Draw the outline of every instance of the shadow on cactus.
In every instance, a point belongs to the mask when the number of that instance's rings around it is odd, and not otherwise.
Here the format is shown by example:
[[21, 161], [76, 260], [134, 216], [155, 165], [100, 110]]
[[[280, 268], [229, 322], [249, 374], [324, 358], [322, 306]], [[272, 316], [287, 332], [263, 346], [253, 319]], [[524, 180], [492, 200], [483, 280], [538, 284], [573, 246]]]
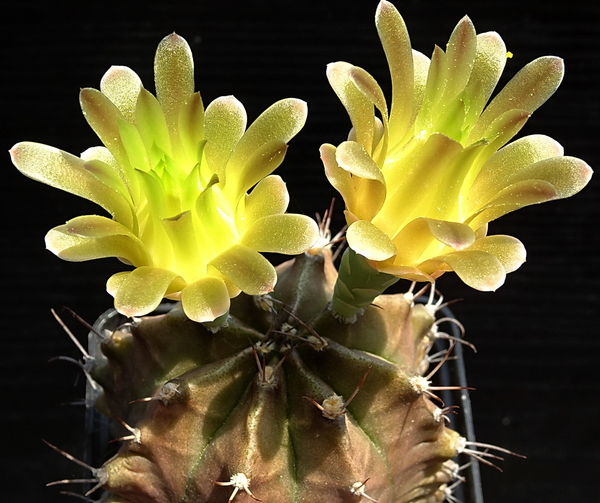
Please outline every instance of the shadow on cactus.
[[[184, 40], [173, 34], [161, 41], [155, 58], [156, 98], [145, 90], [134, 71], [113, 66], [103, 77], [100, 88], [81, 91], [82, 112], [105, 146], [89, 148], [80, 158], [46, 145], [24, 142], [11, 149], [13, 163], [27, 176], [99, 203], [111, 216], [83, 215], [51, 230], [45, 239], [49, 249], [65, 260], [85, 260], [113, 256], [134, 267], [109, 278], [108, 289], [125, 321], [118, 329], [98, 333], [99, 354], [86, 357], [85, 372], [100, 391], [95, 406], [121, 430], [119, 452], [98, 468], [90, 467], [95, 485], [83, 498], [102, 490], [102, 503], [229, 502], [233, 501], [418, 503], [454, 501], [453, 489], [464, 480], [456, 460], [461, 453], [490, 465], [497, 458], [488, 445], [471, 442], [449, 427], [447, 414], [455, 409], [442, 402], [431, 379], [462, 339], [441, 334], [436, 314], [443, 303], [434, 300], [434, 281], [447, 271], [455, 271], [466, 284], [481, 290], [494, 290], [526, 259], [523, 245], [511, 236], [487, 236], [489, 222], [520, 207], [573, 195], [587, 184], [592, 170], [581, 160], [564, 156], [559, 143], [538, 134], [511, 142], [532, 112], [551, 96], [563, 77], [562, 61], [550, 56], [530, 63], [487, 105], [508, 57], [503, 41], [495, 32], [477, 35], [469, 18], [461, 20], [451, 35], [446, 52], [436, 46], [431, 60], [411, 48], [404, 22], [392, 4], [382, 1], [377, 9], [376, 24], [390, 68], [393, 89], [390, 111], [378, 83], [363, 69], [341, 61], [328, 66], [328, 78], [354, 125], [347, 142], [320, 147], [327, 177], [345, 199], [348, 247], [336, 269], [326, 215], [320, 226], [307, 216], [286, 214], [289, 198], [283, 180], [272, 173], [284, 159], [288, 141], [303, 127], [306, 104], [293, 98], [275, 103], [247, 128], [244, 108], [234, 97], [220, 97], [205, 108], [194, 89], [192, 53]], [[299, 255], [276, 268], [260, 253], [265, 252]], [[429, 282], [430, 302], [415, 304], [416, 281]], [[148, 316], [164, 298], [180, 301], [167, 314]], [[413, 281], [406, 294], [384, 294], [399, 278]], [[432, 355], [433, 343], [440, 338], [448, 342], [442, 351]]]

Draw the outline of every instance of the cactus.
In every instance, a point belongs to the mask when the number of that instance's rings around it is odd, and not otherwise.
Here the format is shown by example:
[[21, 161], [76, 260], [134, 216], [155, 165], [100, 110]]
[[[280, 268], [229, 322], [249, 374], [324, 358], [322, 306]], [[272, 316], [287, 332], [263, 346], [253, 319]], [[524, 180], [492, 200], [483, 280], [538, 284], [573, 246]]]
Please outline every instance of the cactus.
[[[496, 456], [450, 428], [446, 408], [430, 379], [462, 340], [439, 333], [434, 281], [452, 270], [469, 286], [484, 291], [497, 289], [525, 260], [525, 247], [513, 236], [487, 235], [489, 222], [520, 207], [574, 195], [588, 183], [592, 171], [583, 160], [564, 156], [558, 142], [537, 134], [508, 143], [540, 105], [551, 96], [562, 80], [562, 61], [549, 56], [530, 63], [488, 104], [508, 56], [502, 39], [495, 33], [476, 34], [472, 21], [463, 17], [451, 35], [446, 51], [436, 48], [431, 59], [412, 50], [404, 22], [392, 4], [380, 2], [375, 21], [390, 68], [393, 89], [390, 109], [376, 80], [365, 70], [344, 62], [331, 63], [327, 71], [329, 82], [350, 116], [353, 128], [346, 142], [320, 147], [327, 178], [344, 198], [348, 245], [337, 268], [334, 264], [328, 212], [320, 226], [307, 216], [286, 214], [289, 198], [283, 179], [273, 174], [306, 119], [306, 104], [292, 98], [274, 103], [247, 129], [245, 108], [233, 96], [218, 98], [205, 108], [199, 92], [194, 92], [193, 61], [188, 43], [173, 33], [160, 43], [155, 57], [156, 98], [144, 88], [138, 76], [128, 67], [112, 67], [102, 79], [100, 89], [81, 90], [83, 114], [106, 146], [89, 148], [80, 158], [46, 145], [23, 141], [11, 149], [12, 161], [25, 175], [97, 203], [111, 216], [81, 215], [47, 232], [47, 248], [63, 259], [77, 261], [114, 256], [134, 268], [112, 275], [106, 286], [125, 322], [115, 330], [96, 332], [98, 348], [83, 366], [98, 393], [95, 407], [111, 419], [121, 449], [100, 467], [90, 467], [95, 485], [83, 498], [101, 488], [103, 503], [216, 503], [228, 501], [430, 503], [455, 500], [452, 489], [463, 480], [455, 459], [462, 453], [488, 464]], [[413, 292], [417, 281], [430, 282], [429, 302], [418, 305]], [[297, 256], [275, 268], [263, 255], [267, 251]], [[414, 281], [406, 293], [388, 294], [386, 289], [401, 279]], [[435, 339], [449, 339], [433, 369], [431, 351]], [[164, 298], [177, 302], [166, 314], [152, 315]]]
[[440, 487], [453, 481], [452, 458], [456, 456], [461, 436], [448, 428], [442, 412], [421, 385], [422, 369], [428, 367], [426, 350], [435, 316], [417, 307], [405, 294], [383, 295], [353, 325], [342, 322], [328, 308], [336, 276], [328, 248], [316, 254], [304, 254], [278, 267], [278, 284], [273, 294], [265, 297], [239, 296], [232, 304], [228, 325], [215, 332], [188, 320], [178, 305], [165, 315], [146, 317], [113, 332], [101, 344], [105, 359], [94, 366], [91, 374], [104, 390], [97, 407], [133, 428], [118, 453], [95, 473], [109, 495], [105, 501], [162, 503], [181, 501], [223, 502], [232, 496], [234, 500], [358, 502], [363, 498], [381, 502], [442, 501]]

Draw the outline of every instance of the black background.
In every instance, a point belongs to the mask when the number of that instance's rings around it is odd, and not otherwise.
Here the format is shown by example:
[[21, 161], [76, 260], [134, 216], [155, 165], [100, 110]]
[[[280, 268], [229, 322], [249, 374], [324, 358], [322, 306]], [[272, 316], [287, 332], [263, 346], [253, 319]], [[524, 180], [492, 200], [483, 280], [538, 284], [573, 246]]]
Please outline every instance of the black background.
[[[206, 104], [221, 95], [233, 94], [245, 104], [251, 120], [277, 99], [294, 96], [309, 102], [309, 117], [306, 127], [292, 142], [287, 158], [280, 170], [292, 196], [291, 210], [311, 215], [324, 209], [335, 194], [325, 179], [317, 151], [322, 142], [342, 142], [349, 127], [347, 116], [325, 80], [325, 64], [342, 59], [368, 69], [386, 87], [388, 74], [373, 22], [376, 0], [353, 2], [272, 0], [171, 2], [16, 2], [2, 16], [2, 148], [8, 149], [17, 141], [30, 140], [53, 145], [76, 154], [99, 142], [80, 114], [77, 95], [80, 87], [97, 87], [104, 72], [113, 64], [132, 66], [151, 90], [154, 48], [162, 37], [174, 30], [189, 41], [196, 59], [196, 84]], [[496, 294], [470, 291], [449, 274], [437, 283], [448, 299], [465, 299], [452, 307], [480, 352], [466, 355], [479, 439], [526, 454], [528, 459], [509, 459], [502, 464], [505, 473], [482, 467], [486, 502], [597, 502], [600, 471], [600, 400], [598, 317], [599, 184], [597, 178], [576, 198], [518, 211], [491, 224], [490, 233], [515, 235], [527, 245], [528, 260]], [[64, 263], [43, 249], [44, 232], [74, 216], [99, 211], [90, 203], [28, 180], [12, 167], [7, 154], [2, 162], [2, 306], [0, 415], [3, 448], [0, 472], [5, 479], [0, 492], [4, 501], [37, 502], [70, 501], [44, 483], [73, 475], [77, 469], [43, 444], [42, 437], [77, 456], [83, 437], [82, 407], [60, 405], [82, 397], [83, 378], [77, 368], [66, 363], [46, 363], [53, 355], [78, 355], [52, 318], [48, 309], [67, 305], [90, 321], [112, 304], [103, 283], [120, 265], [115, 259], [77, 264]], [[396, 2], [408, 25], [414, 47], [429, 55], [435, 42], [443, 47], [455, 23], [468, 12], [479, 32], [497, 30], [514, 54], [505, 71], [507, 78], [535, 57], [551, 54], [566, 58], [566, 79], [556, 95], [532, 117], [521, 134], [544, 133], [562, 142], [567, 154], [585, 159], [593, 167], [598, 165], [598, 137], [600, 69], [597, 47], [600, 8], [598, 3], [551, 2], [413, 1]], [[72, 329], [83, 339], [86, 330], [71, 322]], [[334, 230], [341, 226], [340, 204]]]

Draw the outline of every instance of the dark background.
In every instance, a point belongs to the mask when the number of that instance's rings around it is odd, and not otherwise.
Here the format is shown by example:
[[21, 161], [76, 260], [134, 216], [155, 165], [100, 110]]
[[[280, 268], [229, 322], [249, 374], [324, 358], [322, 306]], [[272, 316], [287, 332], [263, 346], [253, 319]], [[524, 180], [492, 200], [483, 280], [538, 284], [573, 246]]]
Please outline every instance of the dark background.
[[[2, 148], [8, 150], [16, 141], [31, 140], [49, 144], [77, 154], [98, 141], [81, 116], [77, 99], [79, 87], [98, 87], [101, 77], [111, 64], [128, 65], [138, 72], [147, 87], [152, 89], [152, 63], [156, 44], [174, 30], [189, 41], [196, 59], [196, 84], [206, 104], [221, 95], [233, 94], [245, 104], [251, 120], [276, 100], [293, 95], [309, 102], [308, 125], [291, 143], [288, 157], [280, 170], [292, 195], [291, 210], [311, 215], [324, 209], [335, 194], [325, 179], [317, 151], [322, 142], [342, 142], [350, 125], [347, 116], [325, 79], [325, 64], [342, 59], [366, 68], [386, 87], [388, 74], [373, 22], [377, 0], [353, 2], [272, 0], [159, 2], [15, 2], [2, 16]], [[467, 358], [478, 439], [524, 453], [529, 459], [509, 459], [501, 464], [505, 473], [482, 467], [486, 502], [598, 502], [600, 404], [600, 347], [597, 317], [600, 283], [598, 263], [599, 182], [597, 178], [574, 199], [523, 209], [491, 224], [491, 233], [515, 235], [527, 245], [528, 260], [496, 294], [470, 291], [449, 274], [437, 283], [448, 299], [464, 298], [452, 307], [480, 352]], [[43, 444], [42, 437], [77, 456], [83, 439], [83, 407], [62, 405], [82, 397], [83, 379], [77, 368], [63, 362], [47, 363], [55, 355], [79, 356], [48, 310], [66, 305], [91, 321], [112, 304], [103, 283], [121, 265], [114, 260], [74, 264], [63, 262], [44, 250], [43, 237], [47, 230], [77, 215], [98, 212], [96, 205], [26, 179], [12, 167], [7, 154], [2, 163], [2, 279], [3, 310], [0, 397], [3, 444], [0, 472], [5, 479], [1, 491], [3, 501], [38, 502], [70, 501], [44, 483], [76, 474], [75, 467]], [[521, 134], [546, 133], [563, 143], [566, 153], [584, 159], [593, 167], [598, 165], [600, 66], [597, 49], [600, 3], [548, 2], [418, 1], [395, 2], [408, 24], [414, 47], [429, 55], [435, 42], [443, 47], [455, 23], [468, 12], [479, 32], [497, 30], [514, 54], [505, 71], [507, 78], [535, 57], [551, 54], [566, 58], [566, 79], [554, 97], [534, 115]], [[86, 331], [70, 321], [71, 328], [83, 339]], [[341, 227], [340, 204], [334, 229]]]

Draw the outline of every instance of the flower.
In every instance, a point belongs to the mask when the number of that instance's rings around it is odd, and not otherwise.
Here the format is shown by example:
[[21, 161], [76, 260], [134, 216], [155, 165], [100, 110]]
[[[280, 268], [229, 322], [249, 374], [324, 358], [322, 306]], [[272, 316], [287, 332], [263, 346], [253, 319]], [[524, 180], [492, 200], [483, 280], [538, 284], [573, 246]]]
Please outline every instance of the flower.
[[494, 290], [504, 282], [506, 274], [518, 268], [525, 261], [525, 250], [521, 242], [510, 236], [497, 235], [487, 236], [487, 222], [524, 206], [570, 196], [583, 189], [593, 173], [586, 163], [576, 158], [563, 156], [563, 149], [555, 140], [543, 135], [527, 136], [507, 145], [509, 141], [523, 126], [532, 113], [554, 93], [563, 78], [563, 62], [558, 57], [542, 57], [525, 66], [486, 107], [504, 68], [507, 56], [505, 44], [496, 32], [477, 34], [469, 17], [462, 18], [451, 35], [445, 52], [436, 46], [431, 59], [412, 49], [404, 22], [395, 7], [381, 0], [376, 13], [376, 25], [389, 65], [392, 83], [392, 103], [389, 112], [383, 92], [373, 77], [363, 69], [344, 62], [328, 65], [327, 78], [349, 114], [353, 127], [348, 140], [335, 147], [327, 143], [320, 148], [328, 180], [342, 195], [346, 204], [347, 242], [353, 250], [366, 258], [377, 271], [416, 281], [433, 281], [446, 271], [454, 270], [465, 283], [479, 290]]
[[217, 98], [204, 109], [200, 94], [194, 91], [193, 62], [190, 48], [183, 38], [173, 34], [160, 41], [155, 58], [156, 98], [144, 88], [137, 74], [127, 67], [112, 66], [101, 80], [100, 91], [88, 88], [81, 91], [80, 100], [85, 117], [105, 146], [87, 149], [80, 158], [46, 145], [27, 142], [17, 144], [11, 151], [13, 162], [22, 173], [34, 179], [93, 201], [109, 212], [112, 218], [95, 215], [79, 216], [49, 231], [46, 237], [47, 248], [65, 260], [80, 261], [112, 256], [134, 266], [134, 270], [115, 274], [108, 280], [107, 289], [115, 298], [115, 309], [128, 316], [139, 316], [152, 312], [163, 298], [180, 299], [187, 317], [200, 322], [211, 321], [228, 312], [231, 299], [242, 291], [254, 295], [271, 291], [276, 281], [275, 268], [258, 252], [303, 253], [318, 238], [318, 228], [314, 220], [302, 215], [284, 214], [290, 198], [281, 177], [271, 174], [284, 158], [288, 141], [303, 127], [306, 117], [306, 103], [296, 99], [284, 99], [271, 106], [246, 130], [246, 113], [241, 103], [231, 96]]

